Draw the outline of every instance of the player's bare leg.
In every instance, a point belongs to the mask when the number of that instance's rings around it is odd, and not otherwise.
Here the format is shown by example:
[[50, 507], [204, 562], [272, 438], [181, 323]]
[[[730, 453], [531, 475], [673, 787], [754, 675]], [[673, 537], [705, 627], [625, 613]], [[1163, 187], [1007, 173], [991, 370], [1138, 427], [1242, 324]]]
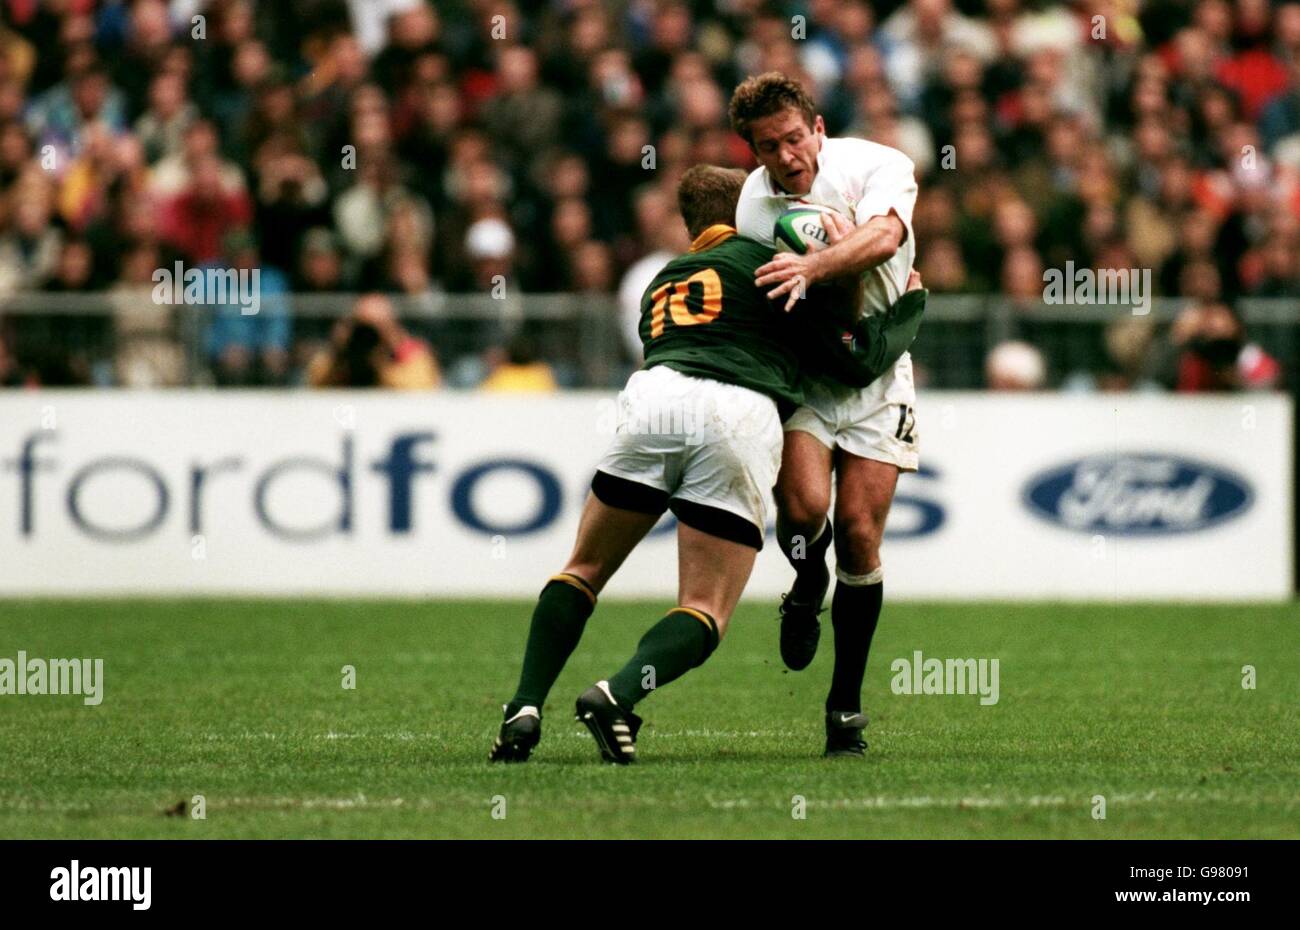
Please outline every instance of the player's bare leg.
[[783, 549], [801, 540], [805, 544], [813, 541], [823, 528], [830, 508], [832, 451], [811, 434], [798, 429], [784, 434], [781, 467], [774, 493], [778, 507], [777, 524], [777, 538]]
[[782, 599], [780, 645], [783, 660], [791, 670], [806, 668], [815, 655], [820, 635], [820, 624], [818, 618], [830, 580], [825, 555], [834, 537], [827, 516], [830, 507], [832, 451], [809, 432], [794, 430], [785, 433], [781, 467], [774, 493], [777, 506], [777, 538], [780, 548], [796, 571], [794, 586]]
[[679, 584], [678, 607], [702, 612], [714, 620], [719, 640], [724, 636], [731, 616], [748, 581], [756, 559], [757, 550], [750, 546], [715, 536], [679, 523], [677, 536], [678, 544]]
[[886, 522], [897, 484], [899, 468], [891, 463], [859, 457], [837, 449], [835, 465], [837, 483], [836, 492], [835, 523], [837, 528], [836, 552], [838, 569], [849, 574], [860, 575], [873, 572], [881, 566], [880, 550]]
[[590, 688], [577, 700], [577, 716], [591, 731], [605, 760], [625, 765], [635, 760], [635, 739], [641, 721], [632, 708], [649, 694], [702, 664], [717, 647], [752, 571], [757, 551], [756, 547], [714, 535], [680, 522], [678, 530], [679, 603], [643, 636], [633, 657], [614, 675]]
[[632, 551], [655, 524], [661, 515], [628, 510], [609, 506], [589, 493], [581, 515], [574, 548], [562, 572], [582, 579], [598, 594]]
[[513, 699], [504, 707], [504, 721], [489, 757], [492, 761], [525, 761], [540, 737], [540, 714], [547, 695], [575, 647], [596, 604], [597, 595], [635, 547], [653, 526], [661, 514], [628, 510], [609, 506], [590, 494], [585, 504], [574, 548], [562, 572], [552, 577], [543, 589], [532, 617], [519, 684]]
[[831, 685], [826, 702], [827, 722], [827, 755], [862, 755], [866, 747], [859, 734], [867, 721], [861, 710], [861, 690], [871, 642], [879, 620], [883, 593], [880, 547], [899, 472], [894, 464], [862, 458], [837, 450], [835, 466], [837, 479], [835, 510], [837, 581], [832, 602], [832, 624], [834, 632], [835, 662]]

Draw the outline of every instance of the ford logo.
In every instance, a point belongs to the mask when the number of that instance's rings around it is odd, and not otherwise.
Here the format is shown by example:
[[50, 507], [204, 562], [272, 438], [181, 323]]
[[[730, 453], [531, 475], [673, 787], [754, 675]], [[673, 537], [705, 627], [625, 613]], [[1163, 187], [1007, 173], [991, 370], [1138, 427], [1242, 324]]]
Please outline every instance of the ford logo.
[[1026, 506], [1038, 516], [1070, 530], [1127, 535], [1156, 535], [1195, 532], [1240, 516], [1253, 504], [1253, 494], [1245, 479], [1225, 469], [1177, 456], [1143, 453], [1122, 453], [1077, 460], [1039, 474], [1027, 482], [1023, 495]]

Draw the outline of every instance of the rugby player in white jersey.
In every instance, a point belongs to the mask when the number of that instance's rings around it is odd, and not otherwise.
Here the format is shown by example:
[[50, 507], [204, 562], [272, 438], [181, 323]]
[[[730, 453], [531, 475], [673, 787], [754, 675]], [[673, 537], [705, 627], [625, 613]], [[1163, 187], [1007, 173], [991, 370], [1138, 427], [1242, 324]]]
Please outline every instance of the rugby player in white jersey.
[[[864, 389], [846, 388], [824, 380], [806, 390], [805, 404], [786, 421], [782, 463], [776, 487], [778, 544], [796, 570], [796, 581], [781, 604], [781, 652], [786, 665], [798, 671], [813, 659], [821, 630], [818, 617], [830, 582], [824, 553], [834, 543], [837, 583], [830, 607], [836, 660], [826, 706], [827, 756], [865, 754], [861, 692], [870, 645], [882, 606], [881, 540], [899, 473], [918, 469], [915, 394], [910, 354], [903, 354], [892, 370]], [[862, 276], [864, 314], [884, 313], [907, 288], [916, 252], [910, 224], [917, 191], [912, 161], [896, 149], [857, 138], [827, 138], [823, 119], [800, 84], [776, 71], [748, 78], [735, 89], [729, 108], [731, 124], [762, 164], [746, 180], [737, 209], [738, 233], [773, 246], [775, 220], [786, 210], [802, 202], [832, 208], [851, 222], [825, 218], [838, 232], [827, 249], [804, 254], [780, 253], [756, 271], [756, 283], [791, 310], [809, 286], [846, 275]], [[835, 478], [834, 533], [829, 520], [832, 470]]]

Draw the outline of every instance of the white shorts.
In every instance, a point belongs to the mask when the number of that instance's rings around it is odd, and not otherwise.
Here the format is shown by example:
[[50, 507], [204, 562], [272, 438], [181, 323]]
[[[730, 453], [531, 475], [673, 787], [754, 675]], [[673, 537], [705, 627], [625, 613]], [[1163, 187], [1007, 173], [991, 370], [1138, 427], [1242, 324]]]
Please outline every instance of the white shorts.
[[831, 381], [819, 380], [805, 391], [805, 404], [783, 423], [785, 432], [802, 431], [812, 435], [829, 449], [839, 448], [858, 457], [894, 464], [903, 471], [917, 471], [919, 434], [915, 416], [915, 390], [910, 353], [904, 353], [891, 371], [863, 389], [847, 387]]
[[761, 536], [766, 526], [769, 497], [780, 466], [783, 435], [776, 404], [770, 397], [748, 388], [683, 374], [663, 365], [634, 373], [620, 395], [615, 440], [598, 466], [598, 471], [665, 492], [669, 498], [726, 511], [754, 524]]

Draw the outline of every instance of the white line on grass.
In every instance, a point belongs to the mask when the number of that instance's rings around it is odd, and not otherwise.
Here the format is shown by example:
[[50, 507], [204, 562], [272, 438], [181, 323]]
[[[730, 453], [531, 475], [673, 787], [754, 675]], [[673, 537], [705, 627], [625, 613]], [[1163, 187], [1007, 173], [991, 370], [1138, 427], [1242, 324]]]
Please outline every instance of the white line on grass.
[[[1086, 807], [1089, 799], [1083, 796], [1049, 795], [1010, 796], [878, 796], [857, 798], [807, 798], [807, 807], [846, 810], [933, 809], [990, 809]], [[445, 809], [464, 806], [444, 799], [424, 798], [371, 798], [362, 793], [345, 797], [303, 797], [282, 795], [221, 797], [208, 796], [208, 811], [236, 808], [379, 810], [402, 808], [425, 809]], [[1299, 804], [1297, 797], [1247, 796], [1211, 792], [1150, 790], [1146, 792], [1109, 795], [1108, 803], [1124, 805], [1171, 804], [1280, 805], [1288, 811]], [[102, 808], [95, 803], [34, 800], [21, 797], [0, 797], [0, 812], [31, 812], [103, 814]], [[770, 809], [788, 812], [788, 802], [751, 798], [718, 799], [708, 798], [707, 803], [711, 809]], [[666, 802], [656, 798], [654, 805], [661, 806]], [[113, 814], [129, 813], [118, 809]]]
[[[1087, 803], [1087, 797], [1058, 795], [937, 797], [933, 796], [878, 796], [871, 797], [819, 799], [811, 796], [805, 800], [808, 808], [847, 809], [916, 809], [937, 808], [976, 809], [1076, 807]], [[1107, 795], [1109, 804], [1226, 803], [1232, 804], [1281, 803], [1289, 805], [1296, 803], [1295, 797], [1274, 799], [1192, 791], [1167, 792], [1153, 790], [1148, 792]], [[721, 809], [768, 807], [772, 805], [750, 798], [710, 800], [710, 807]]]

